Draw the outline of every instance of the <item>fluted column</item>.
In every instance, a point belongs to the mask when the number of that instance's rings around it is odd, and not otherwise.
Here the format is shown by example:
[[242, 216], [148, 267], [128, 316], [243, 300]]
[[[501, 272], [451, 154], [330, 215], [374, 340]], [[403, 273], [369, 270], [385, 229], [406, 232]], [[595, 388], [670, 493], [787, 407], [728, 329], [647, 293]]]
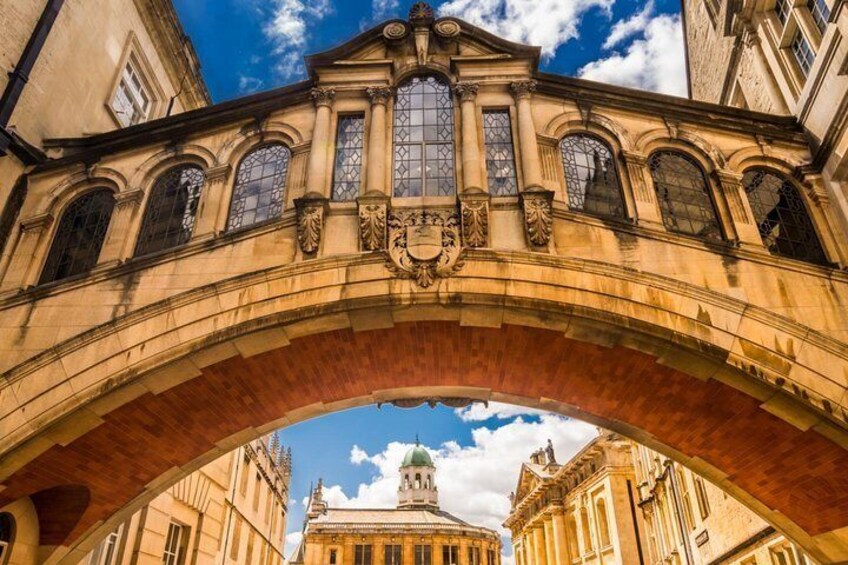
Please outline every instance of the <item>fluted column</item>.
[[462, 157], [464, 191], [475, 191], [482, 190], [482, 181], [480, 155], [475, 101], [479, 87], [477, 83], [469, 82], [459, 82], [455, 87], [455, 92], [460, 99], [461, 115]]
[[521, 156], [521, 164], [525, 190], [537, 188], [541, 188], [543, 180], [537, 140], [537, 136], [532, 113], [531, 98], [536, 86], [536, 80], [523, 80], [511, 83], [510, 87], [516, 102], [519, 139]]
[[37, 257], [41, 244], [54, 220], [53, 216], [49, 214], [44, 214], [21, 221], [21, 232], [17, 244], [14, 248], [12, 256], [0, 290], [6, 290], [24, 287], [35, 284], [38, 275], [35, 271], [35, 265], [41, 264]]
[[752, 249], [766, 251], [758, 229], [755, 223], [749, 201], [744, 193], [742, 181], [743, 175], [732, 171], [716, 170], [715, 176], [719, 183], [729, 214], [730, 226], [734, 233], [729, 235], [733, 237], [744, 247], [748, 247]]
[[544, 520], [543, 525], [545, 537], [545, 549], [546, 563], [549, 565], [559, 565], [556, 559], [553, 529], [553, 520], [551, 514], [546, 514], [543, 519]]
[[129, 232], [133, 220], [143, 198], [143, 190], [138, 189], [115, 194], [115, 204], [109, 224], [108, 230], [99, 256], [98, 265], [115, 264], [125, 260], [132, 255], [133, 251], [129, 246], [134, 239]]
[[330, 129], [332, 108], [335, 96], [335, 90], [330, 88], [313, 88], [310, 95], [316, 107], [316, 113], [312, 136], [311, 147], [307, 170], [307, 194], [316, 193], [328, 198], [327, 188], [328, 184], [326, 175], [331, 135]]
[[388, 102], [392, 95], [392, 89], [388, 87], [374, 87], [366, 90], [371, 103], [371, 108], [366, 175], [366, 192], [382, 193], [387, 194], [386, 185], [386, 136], [387, 126], [386, 119]]
[[563, 510], [559, 508], [552, 513], [552, 526], [554, 543], [555, 565], [567, 565], [569, 562], [567, 544], [565, 525], [565, 516]]

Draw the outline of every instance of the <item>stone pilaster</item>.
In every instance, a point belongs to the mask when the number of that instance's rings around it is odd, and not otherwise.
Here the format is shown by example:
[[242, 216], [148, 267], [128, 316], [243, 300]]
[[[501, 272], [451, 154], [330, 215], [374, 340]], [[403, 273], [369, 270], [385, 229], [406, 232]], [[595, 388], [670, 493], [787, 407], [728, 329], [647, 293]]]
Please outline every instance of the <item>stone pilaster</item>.
[[49, 214], [42, 214], [21, 221], [21, 232], [3, 281], [2, 290], [7, 290], [29, 286], [36, 284], [38, 275], [37, 266], [43, 262], [38, 260], [39, 248], [44, 247], [43, 243], [54, 220], [53, 216]]
[[810, 210], [813, 223], [817, 226], [822, 245], [828, 260], [844, 268], [848, 263], [848, 250], [845, 245], [845, 235], [840, 233], [838, 220], [834, 215], [829, 196], [822, 176], [818, 174], [805, 174], [802, 180], [809, 201], [813, 203]]
[[473, 191], [482, 190], [482, 183], [481, 164], [475, 101], [479, 87], [477, 83], [469, 82], [460, 82], [453, 88], [460, 100], [461, 116], [462, 156], [463, 178], [464, 191]]
[[647, 156], [641, 153], [629, 151], [622, 151], [621, 154], [624, 161], [632, 190], [636, 209], [638, 223], [652, 225], [658, 227], [663, 226], [662, 218], [659, 210], [652, 178], [647, 165]]
[[226, 198], [226, 187], [232, 168], [230, 164], [225, 164], [208, 168], [205, 172], [205, 181], [198, 208], [194, 232], [191, 239], [204, 239], [213, 237], [217, 232], [223, 230], [226, 222], [229, 207]]
[[510, 87], [516, 102], [520, 152], [521, 152], [521, 165], [525, 190], [541, 187], [543, 179], [535, 126], [532, 113], [531, 101], [532, 95], [536, 88], [536, 80], [523, 80], [511, 83]]
[[389, 194], [386, 188], [386, 137], [387, 125], [386, 118], [388, 101], [392, 98], [393, 90], [388, 87], [374, 87], [366, 90], [371, 103], [371, 108], [366, 175], [366, 193], [378, 193]]
[[307, 193], [317, 193], [329, 198], [329, 185], [327, 177], [328, 159], [331, 142], [331, 122], [332, 108], [335, 97], [335, 90], [331, 88], [313, 88], [310, 95], [316, 107], [316, 111], [310, 151], [307, 168]]
[[554, 542], [555, 565], [568, 565], [569, 562], [565, 523], [565, 514], [561, 508], [556, 508], [552, 514], [552, 530]]
[[546, 561], [548, 565], [560, 565], [556, 560], [553, 527], [553, 520], [552, 515], [548, 514], [543, 517], [543, 525], [545, 537], [545, 549]]
[[756, 250], [766, 251], [758, 229], [755, 223], [748, 199], [744, 192], [742, 181], [743, 175], [735, 172], [717, 169], [714, 173], [722, 192], [729, 216], [729, 222], [725, 221], [725, 227], [728, 231], [728, 236], [738, 241], [741, 246]]
[[129, 232], [144, 195], [142, 189], [136, 189], [131, 191], [121, 192], [115, 195], [115, 204], [103, 246], [101, 250], [97, 265], [114, 265], [124, 261], [132, 256], [133, 250], [131, 246], [136, 237]]

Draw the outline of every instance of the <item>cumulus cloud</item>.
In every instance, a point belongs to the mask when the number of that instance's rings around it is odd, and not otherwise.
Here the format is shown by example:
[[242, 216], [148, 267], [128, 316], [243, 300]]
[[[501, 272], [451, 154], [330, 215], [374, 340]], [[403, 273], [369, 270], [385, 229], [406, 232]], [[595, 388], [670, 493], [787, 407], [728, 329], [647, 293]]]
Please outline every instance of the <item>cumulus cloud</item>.
[[[526, 462], [531, 452], [545, 445], [549, 437], [556, 449], [558, 460], [566, 461], [598, 434], [596, 428], [590, 425], [544, 412], [535, 422], [518, 417], [493, 430], [483, 427], [472, 429], [472, 444], [463, 446], [454, 441], [447, 442], [438, 447], [428, 447], [437, 467], [436, 483], [439, 489], [440, 507], [469, 522], [491, 528], [506, 536], [507, 532], [500, 525], [509, 511], [508, 494], [515, 488], [521, 463]], [[399, 467], [406, 452], [413, 444], [391, 441], [381, 452], [370, 454], [357, 446], [352, 447], [350, 461], [372, 465], [376, 471], [370, 483], [360, 483], [354, 496], [347, 496], [337, 484], [324, 489], [325, 497], [332, 506], [354, 508], [390, 508], [396, 506], [399, 481]]]
[[[668, 94], [682, 96], [686, 95], [686, 75], [682, 27], [679, 15], [660, 15], [649, 19], [644, 26], [644, 37], [633, 41], [623, 52], [614, 52], [609, 56], [590, 63], [579, 69], [578, 75], [583, 78]], [[626, 33], [635, 34], [636, 24], [619, 33], [622, 39], [616, 39], [616, 42], [622, 41]]]
[[505, 420], [519, 415], [536, 416], [547, 414], [545, 411], [508, 404], [495, 402], [491, 402], [487, 405], [480, 403], [475, 403], [464, 408], [455, 409], [454, 412], [463, 422], [480, 422], [492, 419]]
[[264, 85], [264, 81], [258, 78], [244, 75], [239, 75], [239, 89], [240, 93], [245, 94], [255, 92], [261, 89]]
[[372, 21], [380, 21], [395, 16], [399, 9], [400, 4], [399, 0], [372, 0]]
[[641, 11], [635, 13], [625, 20], [620, 20], [614, 24], [602, 47], [605, 49], [611, 49], [623, 41], [637, 34], [644, 32], [651, 20], [655, 5], [653, 0], [649, 0]]
[[307, 26], [320, 20], [332, 12], [332, 6], [329, 0], [273, 0], [271, 16], [264, 28], [264, 33], [274, 44], [273, 54], [278, 57], [275, 70], [280, 77], [286, 79], [302, 73], [303, 69], [302, 59], [306, 48], [308, 37]]
[[458, 17], [502, 37], [517, 42], [540, 46], [545, 57], [553, 56], [557, 48], [568, 41], [579, 37], [579, 22], [582, 15], [593, 9], [600, 9], [610, 14], [615, 0], [449, 0], [438, 8], [440, 15]]
[[286, 549], [285, 554], [287, 555], [291, 555], [296, 547], [299, 545], [302, 539], [302, 532], [300, 531], [289, 532], [285, 537], [285, 545]]

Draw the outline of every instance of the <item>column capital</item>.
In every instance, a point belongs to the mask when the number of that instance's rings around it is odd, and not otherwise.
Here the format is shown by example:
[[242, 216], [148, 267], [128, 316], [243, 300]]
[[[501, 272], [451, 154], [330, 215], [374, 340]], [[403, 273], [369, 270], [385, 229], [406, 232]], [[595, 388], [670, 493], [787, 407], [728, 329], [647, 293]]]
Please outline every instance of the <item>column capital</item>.
[[366, 88], [366, 93], [372, 105], [378, 104], [387, 105], [388, 101], [394, 94], [394, 90], [392, 87], [384, 86], [377, 87], [370, 87]]
[[515, 81], [510, 84], [510, 89], [515, 99], [517, 100], [530, 98], [532, 94], [536, 89], [537, 85], [537, 81], [531, 79], [527, 80], [523, 80]]
[[53, 214], [45, 213], [25, 219], [20, 222], [22, 231], [25, 232], [37, 232], [47, 228], [53, 223], [54, 219]]
[[310, 92], [310, 96], [316, 107], [320, 107], [324, 106], [328, 107], [332, 107], [335, 98], [336, 92], [334, 88], [313, 87]]
[[208, 182], [222, 181], [226, 181], [232, 168], [232, 166], [228, 163], [207, 168], [205, 172], [205, 177]]
[[722, 169], [716, 169], [714, 173], [716, 177], [722, 185], [737, 185], [741, 184], [744, 175], [740, 173], [733, 171]]
[[142, 189], [137, 188], [127, 191], [118, 192], [115, 196], [115, 204], [116, 208], [120, 209], [129, 205], [134, 205], [142, 201], [144, 192]]
[[473, 102], [476, 98], [480, 84], [469, 81], [460, 81], [454, 87], [454, 93], [459, 97], [462, 102], [471, 101]]
[[643, 166], [647, 164], [648, 158], [644, 153], [636, 152], [637, 151], [622, 150], [621, 155], [625, 162], [629, 163]]

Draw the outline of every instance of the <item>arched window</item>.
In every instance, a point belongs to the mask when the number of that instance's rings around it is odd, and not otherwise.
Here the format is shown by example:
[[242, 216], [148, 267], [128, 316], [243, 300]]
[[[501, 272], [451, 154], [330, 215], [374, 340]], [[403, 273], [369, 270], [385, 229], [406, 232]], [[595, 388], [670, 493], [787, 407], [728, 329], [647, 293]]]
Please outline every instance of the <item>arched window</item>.
[[827, 260], [802, 197], [791, 182], [767, 170], [756, 169], [747, 172], [743, 178], [743, 185], [762, 239], [771, 253], [825, 265]]
[[616, 169], [614, 156], [610, 147], [603, 141], [594, 136], [583, 134], [572, 134], [563, 138], [560, 144], [561, 154], [566, 184], [569, 209], [605, 217], [624, 218], [626, 214], [621, 190]]
[[421, 487], [421, 477], [420, 473], [416, 473], [415, 475], [414, 488], [416, 489], [420, 489]]
[[590, 552], [594, 550], [594, 543], [591, 535], [591, 531], [588, 512], [586, 508], [582, 508], [580, 513], [581, 519], [581, 525], [585, 551]]
[[178, 246], [188, 242], [192, 234], [199, 200], [204, 181], [203, 171], [197, 166], [183, 166], [174, 168], [159, 177], [151, 191], [135, 251], [136, 256], [147, 254]]
[[718, 240], [722, 239], [722, 234], [715, 208], [705, 176], [700, 166], [690, 157], [681, 153], [669, 151], [659, 151], [650, 156], [649, 164], [662, 214], [664, 224], [668, 230], [698, 236], [709, 239]]
[[596, 505], [597, 519], [598, 523], [600, 544], [601, 548], [605, 548], [610, 545], [611, 542], [609, 525], [605, 501], [604, 499], [599, 499]]
[[87, 272], [96, 265], [104, 241], [114, 205], [114, 199], [111, 189], [98, 189], [77, 198], [68, 205], [58, 225], [39, 283], [44, 284]]
[[0, 565], [5, 565], [9, 560], [15, 536], [15, 520], [11, 513], [4, 512], [0, 514]]
[[449, 86], [435, 76], [412, 78], [399, 87], [397, 91], [394, 113], [394, 195], [398, 197], [431, 196], [450, 196], [455, 194], [453, 103]]
[[242, 228], [267, 220], [279, 217], [282, 211], [290, 154], [289, 149], [281, 144], [273, 144], [260, 147], [247, 154], [238, 167], [227, 226], [227, 230]]

